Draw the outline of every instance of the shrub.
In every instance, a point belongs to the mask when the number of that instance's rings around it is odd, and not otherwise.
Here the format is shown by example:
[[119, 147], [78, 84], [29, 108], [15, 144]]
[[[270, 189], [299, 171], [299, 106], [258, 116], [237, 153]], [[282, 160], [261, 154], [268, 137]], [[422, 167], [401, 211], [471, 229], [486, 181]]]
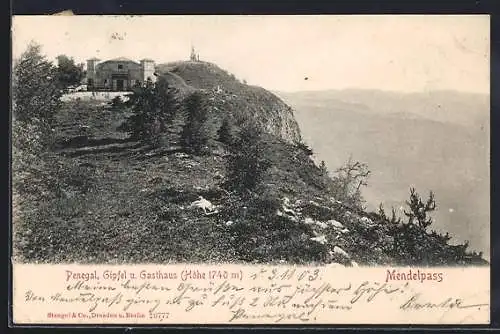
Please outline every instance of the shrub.
[[52, 143], [53, 139], [52, 128], [55, 114], [61, 106], [60, 100], [61, 92], [57, 87], [57, 82], [55, 78], [55, 67], [42, 56], [40, 45], [32, 42], [14, 65], [13, 71], [12, 104], [13, 114], [12, 137], [13, 178], [13, 186], [15, 190], [31, 189], [30, 192], [34, 194], [43, 194], [44, 164], [42, 155]]
[[124, 102], [120, 96], [115, 96], [111, 101], [111, 108], [116, 109], [118, 109], [123, 107], [125, 103]]
[[307, 154], [308, 156], [312, 156], [314, 153], [312, 149], [308, 145], [301, 141], [300, 141], [295, 144], [297, 148], [301, 150]]
[[259, 127], [252, 122], [248, 122], [241, 130], [238, 138], [227, 161], [227, 178], [225, 182], [224, 187], [229, 190], [233, 190], [240, 193], [251, 192], [259, 185], [271, 163], [268, 158], [268, 151], [262, 132]]
[[181, 142], [186, 151], [196, 154], [201, 154], [206, 153], [206, 148], [210, 138], [210, 129], [207, 124], [208, 118], [208, 107], [204, 101], [200, 92], [195, 92], [186, 99], [185, 106], [186, 120], [181, 135]]
[[218, 131], [218, 140], [223, 143], [227, 145], [231, 145], [234, 143], [235, 133], [235, 128], [233, 120], [228, 116], [223, 119], [221, 126]]
[[229, 219], [235, 222], [230, 228], [232, 246], [236, 251], [239, 260], [266, 262], [284, 260], [290, 263], [306, 263], [310, 261], [323, 261], [327, 255], [327, 246], [309, 240], [313, 234], [310, 226], [293, 221], [286, 217], [276, 215], [276, 210], [281, 207], [281, 201], [277, 198], [277, 194], [271, 191], [266, 191], [258, 195], [244, 198], [237, 195], [230, 200], [231, 206], [224, 211], [225, 219]]
[[319, 166], [320, 171], [323, 176], [328, 176], [329, 174], [328, 169], [324, 160], [322, 160]]
[[[457, 245], [450, 245], [451, 236], [448, 233], [444, 234], [440, 234], [435, 231], [428, 232], [427, 229], [431, 226], [433, 221], [427, 214], [433, 211], [436, 207], [434, 195], [431, 191], [429, 197], [424, 203], [417, 193], [415, 189], [411, 187], [410, 194], [410, 199], [406, 202], [409, 207], [409, 211], [405, 211], [405, 215], [409, 218], [407, 223], [398, 224], [401, 220], [395, 218], [394, 210], [389, 221], [393, 223], [394, 227], [389, 230], [394, 239], [392, 247], [390, 247], [389, 254], [399, 265], [451, 265], [484, 264], [488, 263], [482, 257], [482, 253], [471, 252], [467, 252], [468, 242]], [[387, 217], [384, 213], [380, 213], [380, 216]]]
[[408, 224], [418, 224], [418, 226], [424, 230], [433, 223], [432, 218], [427, 215], [436, 209], [436, 205], [433, 192], [431, 190], [428, 200], [424, 203], [414, 188], [410, 188], [410, 200], [406, 202], [410, 209], [410, 210], [404, 212], [408, 219]]
[[41, 46], [32, 42], [16, 63], [15, 61], [13, 72], [13, 110], [15, 120], [24, 121], [28, 121], [34, 118], [45, 121], [49, 123], [53, 120], [54, 113], [59, 109], [61, 92], [57, 87], [56, 72], [54, 67], [41, 53]]
[[134, 114], [124, 123], [121, 129], [127, 131], [133, 139], [142, 141], [154, 146], [158, 145], [163, 132], [166, 130], [166, 126], [172, 122], [178, 110], [178, 102], [175, 96], [175, 89], [169, 86], [165, 78], [159, 78], [155, 85], [150, 79], [143, 85], [138, 85], [134, 88], [129, 100], [126, 104], [131, 107]]
[[394, 207], [392, 207], [391, 212], [391, 217], [387, 216], [382, 203], [380, 203], [378, 211], [376, 214], [380, 220], [381, 219], [383, 221], [388, 222], [392, 225], [397, 225], [401, 224], [401, 218], [397, 216], [396, 211]]
[[57, 76], [58, 85], [61, 89], [65, 89], [71, 85], [77, 85], [80, 83], [84, 76], [83, 64], [76, 65], [73, 58], [69, 57], [65, 55], [60, 55], [57, 57], [58, 65], [56, 70]]
[[361, 188], [367, 185], [367, 180], [371, 172], [366, 164], [357, 161], [353, 161], [351, 157], [342, 167], [337, 169], [332, 179], [332, 191], [335, 198], [354, 208], [363, 209], [364, 200], [361, 193]]

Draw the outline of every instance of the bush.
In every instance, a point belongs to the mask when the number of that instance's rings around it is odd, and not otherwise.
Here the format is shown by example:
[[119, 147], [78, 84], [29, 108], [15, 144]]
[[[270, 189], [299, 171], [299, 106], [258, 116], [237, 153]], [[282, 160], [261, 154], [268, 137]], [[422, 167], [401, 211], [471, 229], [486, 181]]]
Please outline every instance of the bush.
[[428, 200], [424, 203], [414, 188], [410, 188], [410, 200], [406, 202], [410, 209], [410, 210], [404, 212], [408, 219], [408, 224], [417, 224], [420, 228], [424, 230], [433, 223], [432, 218], [427, 215], [436, 209], [436, 205], [433, 192], [431, 190]]
[[307, 184], [313, 186], [317, 189], [322, 191], [327, 190], [332, 181], [329, 176], [325, 165], [317, 167], [312, 160], [307, 157], [307, 152], [303, 152], [303, 154], [296, 154], [293, 160], [294, 161], [299, 175], [302, 180]]
[[123, 107], [125, 104], [121, 97], [119, 96], [115, 96], [111, 101], [111, 108], [115, 109], [119, 109]]
[[181, 141], [184, 148], [187, 151], [194, 154], [202, 154], [206, 153], [206, 149], [211, 136], [209, 127], [207, 123], [208, 119], [208, 107], [204, 101], [200, 92], [195, 92], [186, 99], [185, 106], [186, 120], [181, 135]]
[[471, 252], [467, 252], [468, 242], [457, 245], [450, 245], [451, 236], [447, 233], [443, 235], [434, 231], [428, 232], [427, 230], [432, 224], [432, 219], [427, 214], [433, 211], [436, 207], [434, 195], [431, 191], [429, 197], [424, 203], [414, 188], [410, 189], [410, 199], [406, 202], [409, 207], [409, 211], [405, 211], [405, 214], [408, 218], [408, 222], [400, 224], [401, 219], [395, 217], [394, 210], [390, 220], [380, 207], [379, 216], [394, 224], [390, 231], [394, 239], [393, 244], [388, 253], [395, 260], [397, 265], [457, 265], [486, 264], [487, 262], [483, 259], [481, 253]]
[[363, 209], [364, 200], [361, 193], [361, 188], [367, 185], [367, 180], [371, 172], [366, 164], [357, 161], [353, 161], [351, 157], [345, 164], [345, 165], [337, 169], [332, 179], [332, 185], [331, 190], [335, 198], [354, 208]]
[[300, 141], [295, 144], [297, 148], [306, 153], [307, 156], [311, 156], [315, 153], [314, 152], [308, 145], [301, 141]]
[[329, 174], [328, 169], [324, 160], [322, 160], [319, 167], [320, 171], [323, 176], [328, 176]]
[[218, 131], [218, 140], [223, 143], [227, 145], [231, 145], [234, 143], [235, 135], [235, 128], [233, 120], [228, 116], [226, 116], [223, 120], [221, 126]]
[[55, 112], [59, 109], [61, 104], [59, 100], [62, 94], [57, 85], [56, 74], [56, 70], [52, 63], [48, 61], [41, 53], [41, 46], [32, 42], [16, 63], [15, 61], [13, 72], [13, 104], [14, 120], [24, 122], [33, 120], [42, 121], [51, 126]]
[[222, 214], [225, 220], [230, 220], [234, 222], [229, 229], [232, 245], [239, 260], [248, 261], [271, 262], [283, 260], [289, 263], [306, 263], [312, 261], [323, 261], [327, 255], [327, 247], [310, 240], [313, 233], [311, 227], [302, 223], [293, 221], [286, 217], [276, 215], [276, 211], [281, 207], [281, 203], [276, 192], [267, 191], [254, 196], [245, 196], [233, 195], [227, 201]]
[[52, 128], [55, 114], [61, 106], [59, 99], [62, 94], [58, 88], [53, 64], [47, 61], [41, 53], [41, 46], [31, 42], [27, 49], [15, 63], [13, 70], [13, 114], [12, 137], [13, 178], [13, 186], [16, 191], [26, 190], [33, 194], [44, 194], [43, 186], [44, 176], [44, 162], [42, 155], [52, 143], [53, 139]]
[[396, 211], [394, 207], [392, 207], [391, 211], [391, 215], [390, 217], [386, 214], [382, 203], [380, 203], [378, 211], [376, 214], [377, 217], [383, 221], [386, 222], [390, 223], [391, 226], [397, 225], [401, 224], [401, 218], [397, 216]]
[[143, 85], [138, 85], [134, 88], [129, 100], [126, 104], [131, 107], [134, 113], [123, 125], [121, 129], [127, 131], [133, 139], [142, 141], [154, 146], [158, 145], [167, 125], [171, 123], [175, 116], [178, 110], [178, 102], [175, 96], [175, 91], [164, 78], [159, 78], [155, 85], [150, 79]]
[[64, 89], [71, 85], [79, 85], [84, 76], [83, 64], [76, 65], [73, 58], [69, 57], [65, 55], [60, 55], [57, 57], [58, 65], [56, 71], [57, 75], [57, 79], [59, 88]]
[[233, 190], [239, 193], [252, 192], [261, 182], [266, 172], [271, 165], [271, 163], [268, 158], [269, 153], [262, 132], [258, 126], [249, 121], [241, 130], [236, 143], [231, 149], [232, 151], [227, 162], [227, 177], [224, 186], [229, 191]]

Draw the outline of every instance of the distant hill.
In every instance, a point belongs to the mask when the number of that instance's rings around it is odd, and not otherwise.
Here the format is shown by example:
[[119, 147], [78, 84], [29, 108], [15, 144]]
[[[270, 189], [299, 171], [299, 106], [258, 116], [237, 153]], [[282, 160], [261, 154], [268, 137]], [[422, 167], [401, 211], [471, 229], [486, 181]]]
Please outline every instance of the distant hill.
[[382, 201], [386, 207], [404, 205], [410, 184], [422, 192], [435, 191], [439, 209], [436, 213], [437, 226], [452, 233], [459, 241], [470, 240], [472, 247], [489, 253], [489, 96], [448, 91], [406, 94], [371, 90], [345, 90], [289, 93], [276, 93], [293, 107], [304, 138], [314, 147], [319, 159], [324, 159], [331, 170], [337, 168], [352, 154], [353, 158], [367, 163], [373, 172], [368, 187], [363, 193], [372, 208]]
[[468, 127], [489, 125], [489, 96], [481, 94], [460, 92], [445, 90], [432, 91], [419, 93], [402, 93], [374, 90], [352, 89], [344, 90], [306, 91], [291, 93], [278, 92], [277, 94], [284, 98], [293, 105], [313, 105], [317, 107], [328, 107], [334, 104], [338, 109], [358, 111], [373, 111], [379, 114], [412, 114], [428, 118], [432, 120], [458, 124]]

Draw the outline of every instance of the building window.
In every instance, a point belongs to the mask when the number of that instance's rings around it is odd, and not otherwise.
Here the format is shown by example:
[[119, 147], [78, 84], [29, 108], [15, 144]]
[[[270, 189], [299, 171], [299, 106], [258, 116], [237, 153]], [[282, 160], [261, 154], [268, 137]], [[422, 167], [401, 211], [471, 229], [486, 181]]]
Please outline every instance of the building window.
[[123, 69], [123, 65], [121, 64], [119, 64], [118, 67], [118, 69]]

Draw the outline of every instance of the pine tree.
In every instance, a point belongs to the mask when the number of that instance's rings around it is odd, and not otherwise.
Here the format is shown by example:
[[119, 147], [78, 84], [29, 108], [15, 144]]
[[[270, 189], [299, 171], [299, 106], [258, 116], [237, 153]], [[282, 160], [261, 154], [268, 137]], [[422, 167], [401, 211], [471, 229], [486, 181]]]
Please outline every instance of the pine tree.
[[328, 169], [324, 160], [322, 160], [319, 167], [322, 174], [322, 175], [327, 176], [329, 175]]
[[141, 140], [152, 145], [158, 145], [162, 135], [166, 129], [167, 125], [171, 124], [179, 108], [177, 100], [175, 96], [175, 91], [164, 78], [160, 78], [156, 84], [149, 79], [142, 85], [138, 85], [133, 88], [133, 93], [127, 103], [132, 109], [134, 113], [127, 121], [123, 128], [129, 132], [132, 138], [136, 140]]
[[388, 220], [388, 219], [386, 214], [382, 203], [380, 203], [378, 209], [378, 213], [377, 213], [380, 218], [385, 221]]
[[392, 207], [391, 211], [391, 215], [389, 218], [387, 215], [384, 208], [382, 203], [379, 204], [378, 212], [378, 216], [384, 221], [388, 222], [392, 225], [398, 226], [401, 222], [401, 218], [397, 216], [396, 211], [394, 207]]
[[232, 152], [227, 163], [227, 178], [225, 184], [226, 189], [242, 194], [254, 191], [262, 181], [266, 171], [272, 165], [267, 157], [268, 153], [262, 131], [253, 123], [250, 122], [242, 127], [238, 140], [232, 148]]
[[392, 207], [391, 214], [390, 223], [394, 225], [399, 225], [401, 222], [401, 218], [396, 215], [396, 211], [394, 207]]
[[71, 85], [78, 85], [81, 81], [83, 77], [83, 64], [75, 65], [74, 59], [65, 55], [59, 55], [57, 58], [58, 63], [57, 70], [57, 78], [58, 84], [61, 89], [64, 89]]
[[223, 119], [221, 126], [218, 131], [218, 140], [223, 143], [227, 145], [229, 145], [233, 144], [234, 138], [234, 126], [233, 122], [230, 118], [229, 116]]
[[302, 141], [299, 141], [295, 143], [296, 147], [301, 150], [308, 156], [312, 156], [314, 153], [314, 152], [307, 144]]
[[62, 94], [57, 85], [55, 67], [41, 53], [41, 46], [32, 41], [18, 60], [14, 61], [12, 92], [12, 109], [13, 113], [12, 124], [12, 167], [15, 172], [12, 177], [13, 191], [17, 192], [23, 189], [38, 195], [42, 193], [47, 189], [40, 183], [46, 181], [44, 176], [45, 166], [49, 162], [45, 161], [42, 155], [53, 141], [53, 127], [54, 117], [61, 107], [60, 98]]
[[208, 118], [208, 109], [200, 92], [195, 92], [187, 98], [185, 104], [186, 120], [181, 135], [182, 145], [186, 151], [196, 154], [203, 154], [210, 138], [209, 131], [206, 125]]
[[14, 120], [24, 122], [40, 122], [49, 127], [52, 123], [54, 115], [59, 109], [61, 105], [60, 98], [62, 94], [57, 84], [57, 74], [56, 69], [41, 53], [41, 46], [32, 42], [14, 65], [13, 76], [13, 104]]
[[424, 203], [420, 197], [416, 192], [415, 188], [410, 188], [410, 200], [406, 202], [409, 207], [410, 211], [403, 211], [408, 218], [408, 223], [417, 225], [424, 230], [433, 223], [432, 217], [429, 217], [428, 214], [436, 209], [436, 203], [434, 198], [434, 194], [431, 190], [428, 200]]

